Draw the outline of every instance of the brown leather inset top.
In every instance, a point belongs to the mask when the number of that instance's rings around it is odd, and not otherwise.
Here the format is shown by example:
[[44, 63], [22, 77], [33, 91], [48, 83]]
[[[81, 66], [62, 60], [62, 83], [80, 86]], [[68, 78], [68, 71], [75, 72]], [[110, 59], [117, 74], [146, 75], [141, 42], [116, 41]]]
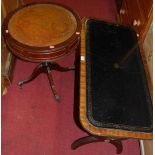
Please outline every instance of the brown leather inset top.
[[77, 22], [74, 16], [71, 11], [68, 10], [63, 7], [53, 4], [36, 4], [24, 8], [16, 12], [12, 17], [9, 22], [8, 27], [9, 32], [14, 39], [26, 45], [38, 47], [51, 46], [61, 43], [65, 41], [71, 37], [75, 31], [77, 26]]

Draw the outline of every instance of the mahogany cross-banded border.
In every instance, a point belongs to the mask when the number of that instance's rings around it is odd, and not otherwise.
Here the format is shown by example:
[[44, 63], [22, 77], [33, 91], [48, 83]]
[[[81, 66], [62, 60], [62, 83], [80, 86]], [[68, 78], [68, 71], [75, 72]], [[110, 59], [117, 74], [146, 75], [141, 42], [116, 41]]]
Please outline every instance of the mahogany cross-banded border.
[[136, 132], [129, 131], [125, 130], [113, 129], [108, 129], [96, 127], [91, 124], [88, 120], [86, 115], [86, 62], [85, 60], [86, 52], [85, 38], [86, 22], [89, 20], [85, 18], [83, 19], [82, 20], [82, 24], [81, 41], [81, 52], [80, 57], [81, 55], [80, 66], [80, 121], [84, 129], [93, 135], [100, 136], [104, 136], [120, 138], [123, 137], [129, 138], [144, 139], [152, 139], [153, 136], [152, 133]]

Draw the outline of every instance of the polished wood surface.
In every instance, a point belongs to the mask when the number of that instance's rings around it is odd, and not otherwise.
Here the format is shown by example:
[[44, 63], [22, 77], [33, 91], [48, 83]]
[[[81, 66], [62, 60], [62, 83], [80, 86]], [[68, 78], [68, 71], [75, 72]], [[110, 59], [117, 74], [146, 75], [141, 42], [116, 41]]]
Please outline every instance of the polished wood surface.
[[89, 123], [86, 116], [86, 69], [85, 52], [86, 54], [85, 47], [85, 24], [87, 20], [88, 19], [84, 19], [82, 20], [83, 26], [82, 24], [81, 41], [81, 54], [80, 71], [80, 121], [85, 130], [94, 135], [103, 136], [109, 136], [118, 138], [119, 137], [133, 138], [142, 139], [152, 139], [152, 133], [135, 132], [123, 130], [112, 129], [108, 129], [100, 128], [96, 127]]
[[31, 46], [43, 47], [46, 46], [52, 46], [63, 42], [70, 38], [75, 32], [76, 31], [77, 23], [76, 19], [70, 11], [58, 5], [50, 4], [38, 4], [36, 5], [31, 5], [27, 7], [23, 8], [14, 14], [9, 21], [8, 30], [12, 37], [18, 41], [24, 44]]

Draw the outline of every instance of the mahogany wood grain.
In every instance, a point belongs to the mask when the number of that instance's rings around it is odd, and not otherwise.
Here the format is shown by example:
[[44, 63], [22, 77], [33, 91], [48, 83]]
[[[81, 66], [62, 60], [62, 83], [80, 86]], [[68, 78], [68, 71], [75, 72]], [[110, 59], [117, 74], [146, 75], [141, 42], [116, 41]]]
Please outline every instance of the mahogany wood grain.
[[[153, 1], [151, 0], [123, 0], [123, 3], [119, 13], [118, 19], [121, 24], [125, 24], [130, 26], [136, 31], [137, 35], [138, 36], [140, 40], [144, 40], [146, 36], [146, 34], [149, 28], [151, 22], [149, 21], [152, 21], [153, 11]], [[123, 9], [123, 13], [122, 11]]]
[[119, 9], [119, 14], [118, 18], [119, 22], [125, 24], [125, 25], [129, 25], [130, 20], [130, 16], [128, 15], [127, 8], [126, 1], [123, 1], [122, 4], [120, 11]]

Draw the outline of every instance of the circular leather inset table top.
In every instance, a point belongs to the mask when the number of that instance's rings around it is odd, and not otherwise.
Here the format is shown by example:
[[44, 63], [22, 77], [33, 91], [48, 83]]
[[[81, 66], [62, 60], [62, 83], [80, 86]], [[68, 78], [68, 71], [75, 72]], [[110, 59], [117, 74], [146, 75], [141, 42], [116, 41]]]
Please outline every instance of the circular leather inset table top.
[[21, 7], [10, 13], [4, 21], [3, 26], [3, 34], [7, 44], [13, 54], [22, 59], [34, 62], [54, 61], [67, 55], [73, 51], [77, 47], [80, 42], [81, 21], [79, 16], [71, 9], [63, 5], [55, 3], [32, 3], [34, 4], [29, 4]]
[[10, 20], [8, 26], [8, 30], [12, 37], [21, 43], [31, 46], [41, 47], [59, 44], [60, 43], [66, 40], [72, 36], [76, 29], [77, 25], [76, 19], [75, 18], [71, 12], [61, 6], [52, 4], [53, 5], [45, 4], [39, 4], [35, 5], [31, 5], [20, 10], [15, 13]]

